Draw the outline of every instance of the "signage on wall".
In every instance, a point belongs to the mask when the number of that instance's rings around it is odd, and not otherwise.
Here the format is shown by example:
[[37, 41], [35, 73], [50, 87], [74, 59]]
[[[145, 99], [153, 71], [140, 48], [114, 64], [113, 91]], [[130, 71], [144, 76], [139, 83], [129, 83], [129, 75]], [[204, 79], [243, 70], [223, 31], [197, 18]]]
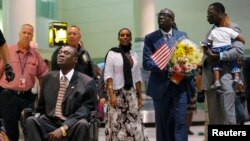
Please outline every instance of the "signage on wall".
[[49, 25], [49, 46], [51, 47], [58, 46], [62, 46], [66, 44], [67, 40], [67, 23], [65, 22], [51, 22]]

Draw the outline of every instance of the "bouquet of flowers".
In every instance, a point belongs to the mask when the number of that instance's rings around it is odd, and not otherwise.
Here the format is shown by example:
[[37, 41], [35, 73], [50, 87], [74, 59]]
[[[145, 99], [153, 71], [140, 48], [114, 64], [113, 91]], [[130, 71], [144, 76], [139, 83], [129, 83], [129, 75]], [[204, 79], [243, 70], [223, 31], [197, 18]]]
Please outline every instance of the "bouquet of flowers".
[[185, 76], [189, 76], [193, 74], [193, 70], [197, 69], [198, 66], [201, 65], [203, 55], [203, 51], [202, 47], [198, 45], [191, 40], [187, 38], [182, 38], [181, 40], [176, 43], [176, 48], [171, 59], [169, 64], [170, 68], [171, 72], [170, 70], [171, 75], [170, 80], [175, 83], [178, 84]]

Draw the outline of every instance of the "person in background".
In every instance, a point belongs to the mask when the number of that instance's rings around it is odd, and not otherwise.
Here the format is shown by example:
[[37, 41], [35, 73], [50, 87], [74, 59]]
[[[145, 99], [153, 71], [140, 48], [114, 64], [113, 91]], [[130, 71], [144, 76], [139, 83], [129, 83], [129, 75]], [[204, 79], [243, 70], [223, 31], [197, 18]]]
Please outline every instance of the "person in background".
[[77, 62], [77, 51], [74, 47], [66, 46], [59, 50], [57, 58], [57, 63], [60, 67], [60, 70], [50, 72], [44, 76], [44, 83], [42, 84], [38, 106], [36, 109], [36, 113], [40, 113], [40, 117], [29, 117], [26, 122], [27, 124], [27, 135], [28, 141], [42, 141], [49, 140], [47, 141], [61, 140], [63, 139], [69, 141], [82, 141], [84, 140], [89, 141], [89, 125], [90, 115], [91, 111], [95, 110], [96, 100], [96, 91], [95, 82], [93, 79], [86, 75], [76, 71], [74, 69]]
[[187, 37], [187, 33], [177, 30], [175, 22], [175, 15], [173, 11], [167, 8], [163, 8], [158, 15], [158, 21], [159, 29], [145, 36], [143, 52], [143, 67], [146, 71], [150, 71], [150, 74], [146, 94], [152, 97], [154, 105], [155, 110], [156, 130], [156, 141], [188, 141], [187, 112], [187, 95], [188, 91], [187, 87], [189, 84], [191, 79], [184, 79], [177, 85], [170, 80], [169, 75], [169, 68], [165, 67], [162, 71], [159, 67], [153, 60], [151, 56], [157, 49], [164, 45], [168, 45], [171, 49], [179, 38], [183, 37]]
[[[10, 56], [8, 46], [4, 37], [1, 30], [0, 31], [0, 60], [3, 60], [4, 65], [3, 69], [5, 70], [4, 72], [6, 76], [6, 80], [9, 82], [13, 80], [15, 76], [15, 72], [14, 74], [12, 67], [9, 63], [10, 63], [9, 60]], [[5, 132], [4, 126], [1, 114], [0, 115], [0, 140], [9, 140]], [[1, 94], [1, 89], [0, 92]], [[1, 102], [0, 104], [1, 106]]]
[[44, 59], [44, 61], [48, 67], [50, 71], [50, 61], [48, 59]]
[[[208, 124], [212, 125], [216, 124], [227, 125], [236, 125], [235, 102], [235, 91], [233, 87], [233, 79], [231, 73], [231, 68], [230, 61], [236, 60], [238, 58], [243, 56], [244, 45], [242, 42], [233, 40], [231, 49], [218, 54], [213, 53], [208, 47], [204, 50], [206, 57], [203, 64], [202, 71], [202, 86], [205, 91], [208, 114]], [[209, 5], [207, 11], [207, 19], [209, 23], [213, 25], [212, 29], [208, 32], [208, 36], [210, 34], [211, 30], [219, 26], [220, 23], [216, 20], [221, 13], [225, 13], [225, 8], [223, 4], [218, 2], [216, 2]], [[220, 61], [224, 61], [222, 68], [220, 80], [222, 86], [217, 89], [210, 89], [213, 82], [213, 75], [211, 71], [214, 63]], [[240, 31], [236, 24], [231, 22], [229, 26], [235, 30], [235, 31], [240, 32]]]
[[[37, 95], [35, 103], [35, 106], [37, 106], [37, 103], [40, 96], [39, 91], [40, 93], [40, 86], [39, 79], [36, 78], [36, 81], [32, 89], [31, 88], [31, 92], [36, 95]], [[44, 61], [46, 64], [49, 70], [50, 70], [50, 63], [48, 59], [44, 59]]]
[[[83, 47], [83, 43], [81, 40], [81, 34], [80, 29], [79, 27], [75, 25], [72, 25], [68, 27], [67, 32], [67, 45], [68, 45], [77, 49], [78, 53], [78, 60], [76, 65], [75, 66], [75, 70], [88, 75], [89, 76], [93, 78], [95, 78], [95, 71], [94, 67], [93, 62], [88, 52], [84, 46]], [[58, 64], [57, 63], [57, 54], [62, 47], [63, 46], [59, 47], [53, 52], [51, 60], [51, 70], [59, 70], [60, 68]]]
[[137, 54], [131, 50], [131, 45], [132, 35], [130, 30], [126, 28], [119, 29], [118, 36], [119, 46], [110, 49], [107, 54], [105, 60], [106, 60], [104, 74], [104, 80], [106, 83], [109, 98], [107, 116], [106, 114], [105, 129], [106, 141], [120, 140], [143, 141], [148, 140], [144, 133], [144, 128], [140, 111], [143, 105], [142, 93], [141, 88], [141, 74]]
[[[231, 49], [232, 45], [231, 44], [231, 40], [235, 40], [240, 41], [245, 44], [245, 40], [243, 36], [236, 31], [230, 28], [230, 21], [228, 16], [224, 13], [220, 13], [215, 21], [218, 23], [218, 27], [214, 28], [209, 35], [207, 41], [207, 47], [210, 47], [213, 52], [214, 53], [218, 54], [228, 50]], [[211, 86], [212, 89], [216, 89], [220, 87], [221, 87], [220, 78], [220, 72], [222, 69], [222, 61], [218, 61], [218, 62], [214, 64], [213, 69], [214, 82]], [[243, 81], [240, 78], [240, 68], [236, 60], [234, 60], [231, 62], [231, 70], [233, 77], [233, 81], [236, 86], [236, 84], [243, 85]]]
[[[246, 120], [245, 107], [246, 109], [245, 104], [245, 85], [237, 84], [236, 83], [234, 87], [236, 95], [235, 102], [236, 119], [237, 126], [238, 125], [244, 125], [244, 123]], [[241, 71], [240, 72], [240, 76], [239, 74], [240, 79], [244, 81], [244, 77], [242, 72], [243, 64], [244, 64], [243, 61], [244, 61], [243, 58], [239, 58], [238, 60], [237, 58], [237, 63]], [[243, 84], [245, 84], [244, 82]]]
[[[101, 89], [102, 89], [99, 84], [101, 80], [100, 81], [101, 77], [101, 71], [100, 67], [96, 64], [94, 66], [96, 73], [95, 71], [96, 75], [96, 78], [95, 78], [97, 90], [97, 96], [98, 102], [96, 108], [98, 112], [98, 119], [101, 121], [105, 120], [104, 119], [105, 114], [104, 113], [104, 107], [106, 103], [106, 99], [102, 97], [103, 96], [99, 94], [100, 90]], [[103, 101], [104, 99], [104, 103], [100, 101]]]
[[250, 66], [250, 57], [248, 57], [244, 59], [243, 68], [243, 73], [245, 85], [245, 95], [247, 102], [247, 108], [249, 115], [250, 113], [250, 72], [249, 74]]
[[[48, 72], [48, 68], [39, 53], [34, 49], [30, 47], [30, 42], [32, 41], [34, 30], [33, 26], [29, 24], [23, 24], [19, 33], [19, 39], [18, 43], [10, 47], [10, 63], [13, 68], [14, 73], [15, 71], [15, 76], [14, 80], [10, 82], [6, 81], [6, 77], [4, 75], [0, 75], [0, 101], [1, 105], [0, 109], [0, 113], [4, 121], [4, 123], [7, 134], [11, 141], [18, 141], [19, 137], [19, 128], [18, 123], [22, 110], [26, 108], [34, 108], [35, 95], [32, 94], [31, 89], [34, 86], [36, 77], [40, 79], [40, 83], [42, 81], [42, 77]], [[2, 60], [0, 63], [0, 68], [4, 66]], [[3, 74], [3, 70], [1, 68], [0, 70], [0, 74]], [[25, 133], [25, 128], [24, 131]]]
[[12, 66], [10, 64], [9, 60], [10, 56], [8, 46], [4, 37], [1, 30], [0, 31], [0, 60], [3, 60], [5, 73], [6, 77], [6, 79], [8, 82], [13, 80], [15, 76], [14, 72], [13, 71]]

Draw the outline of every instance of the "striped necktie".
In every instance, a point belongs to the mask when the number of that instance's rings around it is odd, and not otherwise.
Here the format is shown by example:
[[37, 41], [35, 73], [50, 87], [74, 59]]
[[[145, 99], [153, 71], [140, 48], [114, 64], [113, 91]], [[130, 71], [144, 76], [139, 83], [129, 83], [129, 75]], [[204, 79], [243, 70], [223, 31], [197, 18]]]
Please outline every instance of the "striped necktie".
[[60, 87], [58, 93], [56, 105], [55, 110], [55, 117], [57, 117], [63, 120], [67, 119], [62, 115], [62, 109], [61, 107], [62, 103], [66, 90], [67, 86], [66, 83], [67, 85], [67, 80], [66, 76], [62, 76], [60, 82]]
[[165, 34], [167, 39], [171, 38], [173, 36], [171, 34], [167, 33]]

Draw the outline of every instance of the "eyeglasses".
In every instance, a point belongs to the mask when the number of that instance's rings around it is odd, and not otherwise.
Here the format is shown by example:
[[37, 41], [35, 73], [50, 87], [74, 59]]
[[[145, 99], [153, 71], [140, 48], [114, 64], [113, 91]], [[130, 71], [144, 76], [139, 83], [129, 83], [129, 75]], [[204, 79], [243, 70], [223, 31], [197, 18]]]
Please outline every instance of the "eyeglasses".
[[170, 14], [166, 13], [159, 13], [156, 15], [160, 18], [165, 18], [165, 19], [169, 18], [173, 19], [173, 18]]

